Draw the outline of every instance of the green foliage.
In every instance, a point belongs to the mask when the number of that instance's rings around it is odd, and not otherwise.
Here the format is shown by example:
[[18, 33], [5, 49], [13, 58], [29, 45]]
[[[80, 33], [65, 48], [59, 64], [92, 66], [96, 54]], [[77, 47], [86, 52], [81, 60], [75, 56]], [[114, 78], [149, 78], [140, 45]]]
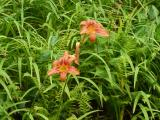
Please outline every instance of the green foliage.
[[[17, 119], [27, 120], [92, 120], [156, 120], [160, 119], [160, 77], [159, 73], [160, 69], [160, 14], [160, 7], [159, 0], [108, 0], [89, 0], [87, 1], [81, 0], [0, 0], [0, 77], [0, 120], [19, 120]], [[94, 19], [103, 24], [104, 28], [109, 30], [110, 37], [104, 38], [97, 36], [95, 43], [90, 43], [88, 39], [81, 44], [80, 57], [80, 63], [78, 67], [80, 71], [80, 76], [71, 77], [70, 74], [65, 82], [61, 82], [57, 76], [48, 77], [47, 72], [51, 67], [52, 62], [58, 58], [63, 54], [64, 50], [68, 50], [73, 54], [76, 42], [82, 39], [79, 33], [80, 26], [80, 22], [87, 19]]]

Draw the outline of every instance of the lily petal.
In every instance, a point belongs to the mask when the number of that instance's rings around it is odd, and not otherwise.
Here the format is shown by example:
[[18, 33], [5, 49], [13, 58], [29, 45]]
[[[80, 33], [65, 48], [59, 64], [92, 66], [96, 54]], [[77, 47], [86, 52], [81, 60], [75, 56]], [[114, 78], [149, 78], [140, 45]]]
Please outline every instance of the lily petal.
[[64, 64], [70, 64], [75, 60], [75, 56], [74, 55], [70, 55], [67, 50], [66, 52], [65, 50], [63, 57], [61, 59], [63, 60]]
[[68, 74], [69, 73], [73, 75], [79, 75], [80, 73], [78, 69], [72, 66], [70, 66], [68, 70]]
[[109, 32], [103, 28], [97, 28], [96, 31], [97, 34], [102, 36], [107, 37], [109, 36]]
[[56, 68], [52, 68], [52, 69], [48, 71], [48, 75], [51, 76], [53, 74], [59, 73], [59, 70]]
[[64, 81], [65, 80], [66, 80], [67, 73], [65, 72], [61, 72], [60, 75], [60, 80]]
[[87, 21], [81, 21], [80, 25], [86, 25], [87, 23]]
[[95, 42], [96, 38], [96, 34], [90, 34], [90, 37], [89, 35], [90, 40], [92, 43]]
[[52, 67], [58, 66], [59, 64], [59, 60], [55, 60], [52, 64]]
[[84, 34], [88, 33], [88, 30], [86, 26], [82, 26], [84, 27], [81, 27], [80, 34]]

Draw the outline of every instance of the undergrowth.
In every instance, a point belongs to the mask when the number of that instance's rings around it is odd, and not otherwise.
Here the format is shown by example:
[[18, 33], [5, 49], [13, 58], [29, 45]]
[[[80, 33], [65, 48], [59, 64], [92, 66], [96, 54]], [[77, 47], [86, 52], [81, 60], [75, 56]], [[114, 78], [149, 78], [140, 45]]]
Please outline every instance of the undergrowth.
[[[107, 0], [56, 0], [0, 0], [0, 77], [0, 119], [3, 120], [81, 120], [160, 120], [160, 77], [159, 73], [160, 69], [160, 15], [159, 17], [160, 7], [159, 0]], [[74, 76], [69, 75], [65, 81], [61, 82], [58, 75], [48, 76], [47, 71], [51, 68], [52, 62], [62, 56], [63, 52], [67, 50], [74, 54], [74, 51], [76, 42], [81, 41], [80, 28], [80, 22], [88, 19], [93, 19], [101, 23], [109, 32], [109, 37], [102, 37], [98, 36], [95, 43], [90, 43], [89, 40], [81, 44], [80, 57], [80, 62], [78, 68], [80, 72], [79, 76]]]

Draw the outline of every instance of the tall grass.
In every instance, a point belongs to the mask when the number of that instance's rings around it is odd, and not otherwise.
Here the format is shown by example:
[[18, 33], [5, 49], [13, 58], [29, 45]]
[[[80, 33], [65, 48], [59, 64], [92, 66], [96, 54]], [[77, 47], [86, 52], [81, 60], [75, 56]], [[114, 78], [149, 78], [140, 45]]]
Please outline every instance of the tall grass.
[[[160, 33], [159, 29], [160, 23], [160, 16], [159, 18], [160, 6], [158, 0], [148, 1], [150, 0], [126, 0], [122, 1], [118, 0], [88, 0], [90, 1], [77, 0], [0, 0], [0, 77], [0, 120], [7, 120], [56, 120], [131, 120], [156, 120], [160, 119], [160, 77], [159, 73], [160, 69]], [[107, 38], [98, 37], [95, 43], [91, 43], [87, 40], [85, 44], [81, 44], [80, 61], [79, 69], [81, 75], [76, 77], [69, 76], [65, 82], [59, 81], [59, 77], [55, 76], [49, 77], [46, 72], [51, 68], [51, 63], [63, 54], [64, 50], [69, 50], [72, 54], [76, 42], [82, 40], [79, 32], [81, 20], [94, 19], [102, 23], [104, 27], [110, 31], [110, 36]]]

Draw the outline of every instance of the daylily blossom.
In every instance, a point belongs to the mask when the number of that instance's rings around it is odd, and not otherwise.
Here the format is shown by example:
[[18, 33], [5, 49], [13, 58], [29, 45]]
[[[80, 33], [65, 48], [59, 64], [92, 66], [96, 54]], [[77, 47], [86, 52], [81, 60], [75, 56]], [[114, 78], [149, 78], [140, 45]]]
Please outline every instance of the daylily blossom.
[[87, 21], [82, 21], [80, 24], [81, 27], [80, 34], [84, 34], [89, 35], [90, 40], [91, 42], [95, 42], [96, 38], [96, 35], [104, 36], [105, 37], [109, 36], [109, 34], [107, 30], [105, 30], [103, 26], [101, 26], [103, 25], [99, 23], [94, 20], [85, 20]]
[[53, 74], [60, 74], [60, 80], [64, 81], [65, 79], [66, 81], [66, 77], [68, 73], [72, 74], [73, 75], [79, 75], [80, 73], [77, 68], [76, 68], [73, 66], [71, 66], [72, 62], [75, 61], [76, 57], [75, 59], [75, 55], [71, 55], [66, 51], [65, 51], [63, 56], [58, 60], [55, 60], [52, 65], [52, 69], [48, 71], [48, 75], [51, 76]]

